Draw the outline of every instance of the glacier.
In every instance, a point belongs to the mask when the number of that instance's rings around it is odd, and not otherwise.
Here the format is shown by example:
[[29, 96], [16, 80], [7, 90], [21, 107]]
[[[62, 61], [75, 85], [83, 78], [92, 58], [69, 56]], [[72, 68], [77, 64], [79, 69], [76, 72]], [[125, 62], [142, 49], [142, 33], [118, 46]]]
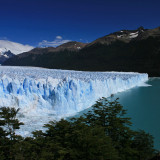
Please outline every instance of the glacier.
[[43, 125], [51, 120], [58, 120], [65, 117], [76, 114], [76, 113], [85, 109], [92, 106], [98, 98], [104, 97], [108, 97], [113, 94], [124, 91], [136, 86], [144, 85], [148, 78], [148, 74], [142, 73], [144, 74], [129, 72], [92, 72], [74, 71], [62, 70], [48, 69], [32, 67], [22, 67], [0, 66], [0, 107], [9, 107], [20, 108], [20, 111], [18, 115], [19, 120], [25, 123], [17, 133], [27, 137], [33, 131], [37, 129], [39, 130], [43, 128]]

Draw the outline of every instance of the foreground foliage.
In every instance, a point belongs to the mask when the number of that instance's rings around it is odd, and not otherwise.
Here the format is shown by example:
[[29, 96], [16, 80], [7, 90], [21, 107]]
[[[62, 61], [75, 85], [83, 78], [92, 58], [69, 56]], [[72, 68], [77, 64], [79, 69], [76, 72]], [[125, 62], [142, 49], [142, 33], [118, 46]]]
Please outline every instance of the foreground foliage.
[[19, 110], [16, 110], [12, 108], [1, 108], [0, 117], [0, 160], [145, 160], [149, 159], [154, 156], [155, 152], [153, 148], [153, 137], [147, 133], [142, 130], [138, 131], [133, 131], [131, 128], [132, 122], [131, 124], [130, 118], [126, 117], [126, 110], [124, 110], [122, 105], [118, 101], [118, 99], [110, 101], [104, 97], [96, 102], [96, 104], [92, 106], [92, 110], [80, 117], [76, 118], [72, 118], [68, 120], [63, 119], [58, 122], [54, 122], [52, 121], [44, 126], [47, 129], [46, 132], [38, 131], [33, 132], [33, 137], [22, 138], [22, 137], [15, 135], [15, 130], [19, 128], [21, 124], [16, 117]]

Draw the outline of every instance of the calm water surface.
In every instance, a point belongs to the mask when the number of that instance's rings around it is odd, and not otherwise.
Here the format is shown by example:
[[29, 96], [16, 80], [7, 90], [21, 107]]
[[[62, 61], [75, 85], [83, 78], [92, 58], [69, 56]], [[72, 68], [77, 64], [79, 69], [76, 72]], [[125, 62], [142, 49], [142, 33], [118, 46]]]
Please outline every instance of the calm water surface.
[[[124, 106], [124, 108], [128, 110], [127, 112], [127, 116], [132, 118], [131, 120], [133, 124], [133, 129], [142, 129], [149, 133], [153, 135], [155, 139], [155, 147], [156, 149], [160, 149], [160, 78], [150, 78], [147, 84], [151, 85], [152, 86], [144, 87], [136, 87], [127, 91], [119, 93], [113, 96], [121, 98], [119, 99], [120, 103]], [[88, 111], [86, 110], [84, 111], [79, 113], [77, 116], [82, 114], [83, 113]]]

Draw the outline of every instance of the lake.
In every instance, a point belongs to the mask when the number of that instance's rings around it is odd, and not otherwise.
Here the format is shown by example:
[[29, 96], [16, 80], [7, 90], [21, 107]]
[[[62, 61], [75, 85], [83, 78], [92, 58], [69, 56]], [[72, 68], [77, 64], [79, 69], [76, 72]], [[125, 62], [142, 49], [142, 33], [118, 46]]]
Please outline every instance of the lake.
[[[160, 128], [159, 124], [160, 120], [160, 78], [151, 78], [146, 82], [151, 86], [146, 86], [136, 87], [126, 91], [115, 94], [115, 98], [118, 97], [120, 98], [120, 103], [125, 107], [123, 108], [127, 109], [127, 116], [130, 117], [133, 124], [132, 128], [136, 130], [138, 129], [142, 129], [151, 134], [155, 139], [154, 138], [155, 144], [155, 148], [160, 150]], [[88, 111], [89, 109], [86, 110], [81, 112], [77, 114], [77, 116], [81, 115], [83, 113]]]

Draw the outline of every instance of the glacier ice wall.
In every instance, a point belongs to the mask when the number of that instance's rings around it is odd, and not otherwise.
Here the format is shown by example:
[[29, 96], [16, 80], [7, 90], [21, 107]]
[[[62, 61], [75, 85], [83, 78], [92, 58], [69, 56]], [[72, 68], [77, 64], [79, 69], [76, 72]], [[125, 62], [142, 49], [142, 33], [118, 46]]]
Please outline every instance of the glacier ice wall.
[[132, 73], [120, 72], [88, 72], [74, 71], [58, 70], [48, 69], [29, 67], [6, 67], [0, 66], [0, 106], [7, 106], [11, 107], [20, 108], [20, 112], [19, 117], [26, 125], [22, 127], [24, 133], [28, 124], [28, 131], [39, 127], [46, 123], [50, 120], [57, 119], [71, 115], [83, 110], [89, 107], [94, 104], [97, 99], [101, 97], [107, 97], [118, 92], [120, 92], [142, 84], [149, 79], [147, 74]]

